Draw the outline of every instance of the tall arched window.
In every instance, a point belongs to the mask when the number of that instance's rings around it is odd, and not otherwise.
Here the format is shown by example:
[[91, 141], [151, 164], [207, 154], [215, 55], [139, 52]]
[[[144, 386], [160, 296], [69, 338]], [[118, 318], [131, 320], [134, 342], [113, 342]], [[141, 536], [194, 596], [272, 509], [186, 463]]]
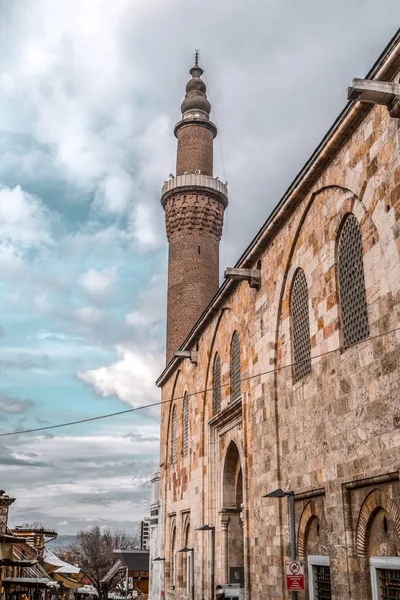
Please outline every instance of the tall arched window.
[[177, 435], [177, 415], [176, 406], [175, 404], [173, 408], [172, 419], [172, 429], [171, 450], [171, 455], [172, 463], [176, 463], [176, 457]]
[[[186, 589], [186, 594], [190, 595], [192, 586], [191, 575], [191, 571], [192, 571], [191, 567], [192, 553], [188, 552], [184, 554], [186, 561], [184, 577], [185, 579], [184, 581]], [[184, 547], [189, 549], [190, 545], [190, 525], [188, 524], [185, 531], [184, 542]]]
[[231, 400], [235, 400], [240, 396], [241, 392], [241, 377], [240, 354], [240, 342], [238, 333], [235, 331], [232, 338], [231, 347]]
[[357, 219], [353, 214], [349, 214], [346, 218], [339, 234], [338, 247], [338, 266], [339, 288], [344, 346], [349, 346], [369, 336], [369, 328], [364, 274], [361, 231]]
[[214, 361], [213, 374], [213, 403], [214, 415], [220, 412], [221, 408], [221, 365], [220, 358], [218, 353], [216, 353]]
[[170, 562], [170, 584], [172, 589], [175, 589], [176, 583], [176, 527], [174, 526], [172, 531], [171, 538]]
[[292, 327], [293, 333], [293, 375], [294, 381], [297, 381], [306, 375], [311, 372], [311, 352], [310, 331], [308, 301], [308, 291], [306, 278], [303, 269], [298, 269], [295, 274], [292, 287], [291, 298]]
[[189, 406], [188, 395], [186, 391], [184, 395], [183, 406], [183, 452], [184, 456], [188, 456], [189, 442]]

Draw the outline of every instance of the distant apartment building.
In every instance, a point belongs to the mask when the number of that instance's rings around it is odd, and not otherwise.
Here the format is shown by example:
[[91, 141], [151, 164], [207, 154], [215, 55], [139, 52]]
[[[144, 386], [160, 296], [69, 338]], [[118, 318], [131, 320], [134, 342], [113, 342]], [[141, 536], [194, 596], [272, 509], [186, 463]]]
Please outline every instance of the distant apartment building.
[[150, 527], [150, 517], [146, 517], [141, 521], [139, 523], [138, 537], [139, 541], [139, 548], [143, 550], [149, 549]]

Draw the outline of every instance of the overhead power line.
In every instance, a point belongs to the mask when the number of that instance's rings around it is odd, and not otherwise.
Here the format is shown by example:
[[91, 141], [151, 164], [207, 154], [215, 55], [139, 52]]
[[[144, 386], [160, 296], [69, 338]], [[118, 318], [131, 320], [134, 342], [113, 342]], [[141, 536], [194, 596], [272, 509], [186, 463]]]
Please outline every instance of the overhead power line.
[[[182, 400], [186, 397], [190, 397], [213, 391], [217, 387], [215, 386], [169, 399], [125, 410], [73, 421], [52, 425], [42, 427], [4, 433], [0, 433], [0, 437], [10, 436], [49, 430], [64, 427], [105, 419], [154, 407], [170, 403], [177, 400]], [[339, 346], [338, 348], [310, 357], [313, 360], [353, 347], [396, 332], [400, 331], [400, 327], [387, 331], [367, 338], [348, 346]], [[270, 374], [284, 370], [300, 364], [305, 361], [302, 360], [279, 367], [242, 378], [237, 381], [244, 382], [261, 376]], [[231, 385], [230, 381], [219, 386], [220, 389]]]

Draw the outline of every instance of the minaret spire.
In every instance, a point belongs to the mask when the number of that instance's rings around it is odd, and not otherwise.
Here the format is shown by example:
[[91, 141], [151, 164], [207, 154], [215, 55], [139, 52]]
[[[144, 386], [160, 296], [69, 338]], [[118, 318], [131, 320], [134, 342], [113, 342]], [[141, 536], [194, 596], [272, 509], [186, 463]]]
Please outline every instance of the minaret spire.
[[197, 48], [195, 51], [195, 64], [196, 68], [198, 65], [199, 55], [199, 51]]
[[206, 94], [206, 86], [201, 77], [204, 71], [199, 65], [199, 51], [195, 50], [195, 65], [190, 70], [191, 78], [187, 84], [185, 97], [181, 105], [182, 118], [175, 126], [174, 132], [178, 141], [177, 150], [176, 175], [164, 183], [161, 201], [165, 211], [166, 228], [169, 245], [167, 331], [167, 363], [171, 360], [184, 341], [190, 330], [219, 288], [219, 244], [222, 233], [224, 211], [228, 203], [227, 194], [227, 186], [218, 179], [213, 177], [213, 140], [217, 134], [217, 127], [209, 119], [211, 107]]

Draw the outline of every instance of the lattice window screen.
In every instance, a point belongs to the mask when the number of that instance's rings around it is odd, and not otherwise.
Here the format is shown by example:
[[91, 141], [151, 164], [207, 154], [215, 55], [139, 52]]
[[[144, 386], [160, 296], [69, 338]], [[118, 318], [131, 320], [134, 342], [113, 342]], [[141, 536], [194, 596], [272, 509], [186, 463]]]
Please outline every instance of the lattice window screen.
[[348, 346], [369, 337], [369, 329], [362, 250], [362, 238], [358, 221], [354, 215], [350, 214], [346, 219], [341, 231], [338, 244], [338, 256], [339, 286], [342, 320], [344, 346]]
[[235, 332], [232, 337], [231, 350], [231, 399], [234, 400], [240, 396], [241, 392], [241, 377], [240, 354], [240, 343], [239, 336], [237, 332]]
[[308, 301], [307, 281], [304, 273], [300, 268], [296, 273], [292, 288], [291, 304], [293, 335], [293, 363], [294, 361], [293, 373], [294, 381], [297, 381], [306, 375], [311, 372], [311, 354], [310, 331]]
[[172, 458], [172, 462], [175, 463], [176, 462], [177, 448], [177, 415], [176, 406], [173, 407], [172, 422], [172, 441], [171, 448]]
[[189, 443], [189, 406], [188, 395], [186, 391], [184, 395], [183, 408], [183, 425], [184, 431], [183, 450], [184, 456], [188, 455]]
[[382, 569], [378, 571], [381, 590], [380, 598], [383, 600], [391, 600], [400, 599], [400, 570], [390, 569]]
[[314, 572], [315, 600], [331, 600], [332, 596], [331, 587], [330, 566], [314, 566]]
[[213, 379], [213, 403], [214, 415], [220, 412], [221, 408], [221, 364], [219, 354], [217, 353], [214, 360]]

